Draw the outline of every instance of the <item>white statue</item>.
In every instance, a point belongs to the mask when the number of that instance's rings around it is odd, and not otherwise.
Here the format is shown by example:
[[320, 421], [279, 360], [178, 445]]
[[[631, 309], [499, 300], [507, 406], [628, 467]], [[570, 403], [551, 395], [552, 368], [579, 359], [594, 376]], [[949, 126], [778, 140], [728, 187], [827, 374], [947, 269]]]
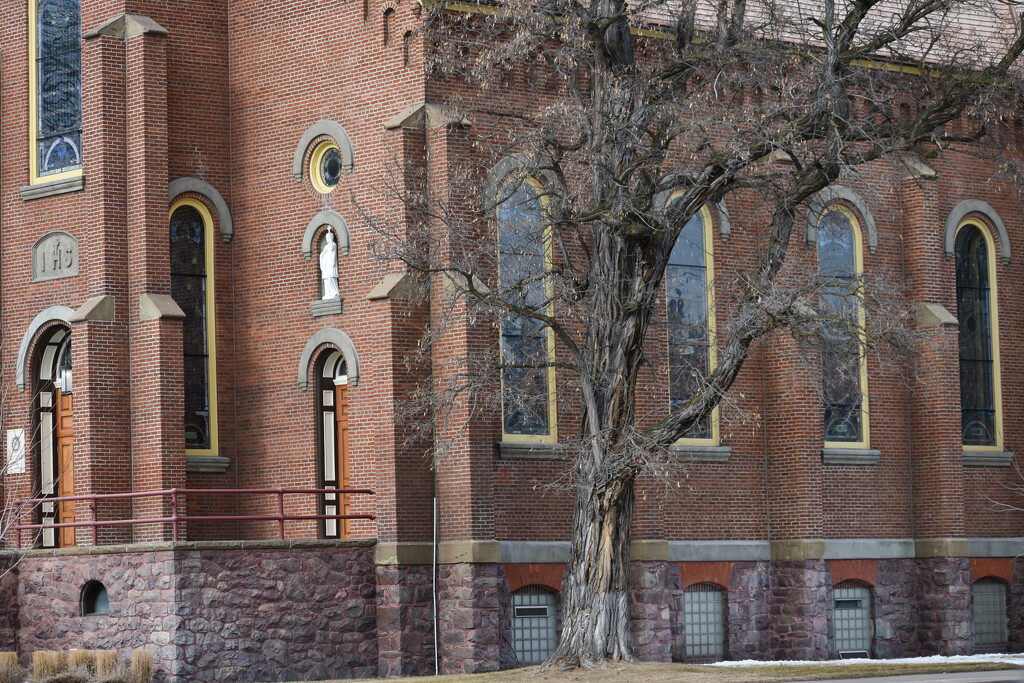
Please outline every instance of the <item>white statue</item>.
[[322, 300], [328, 300], [340, 297], [338, 281], [338, 249], [332, 232], [328, 230], [326, 234], [324, 243], [319, 256], [319, 263], [323, 285], [323, 291]]

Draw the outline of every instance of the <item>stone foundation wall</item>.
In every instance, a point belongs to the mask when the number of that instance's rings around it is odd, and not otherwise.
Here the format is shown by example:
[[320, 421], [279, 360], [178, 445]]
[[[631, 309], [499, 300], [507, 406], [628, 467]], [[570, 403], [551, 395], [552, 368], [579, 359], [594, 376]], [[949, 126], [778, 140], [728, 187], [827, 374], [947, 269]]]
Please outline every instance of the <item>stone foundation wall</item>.
[[478, 673], [512, 667], [514, 661], [511, 643], [510, 590], [501, 564], [452, 564], [439, 566], [438, 585], [438, 618], [441, 674]]
[[392, 677], [418, 675], [432, 675], [434, 671], [434, 644], [432, 582], [432, 567], [428, 565], [381, 565], [376, 567], [379, 676]]
[[673, 660], [674, 630], [677, 638], [682, 630], [682, 594], [678, 563], [658, 561], [636, 561], [631, 563], [630, 572], [631, 601], [630, 616], [635, 656], [642, 661], [669, 662]]
[[[371, 546], [341, 547], [246, 547], [242, 544], [178, 544], [156, 545], [168, 550], [140, 551], [139, 547], [101, 554], [71, 551], [36, 552], [23, 559], [17, 568], [20, 623], [17, 647], [26, 666], [33, 651], [76, 648], [117, 649], [126, 660], [134, 648], [146, 648], [154, 655], [155, 681], [173, 683], [208, 681], [283, 681], [376, 676], [377, 667], [376, 589]], [[109, 615], [80, 616], [80, 588], [89, 580], [101, 581], [108, 591]]]
[[763, 647], [771, 622], [769, 599], [771, 584], [768, 562], [738, 562], [733, 565], [729, 586], [726, 629], [728, 634], [727, 646], [729, 658], [737, 660], [748, 659], [765, 659], [769, 658]]
[[776, 561], [771, 563], [770, 574], [770, 600], [771, 628], [762, 644], [767, 658], [783, 660], [818, 660], [829, 659], [831, 655], [833, 627], [830, 617], [832, 609], [832, 590], [830, 568], [825, 560], [801, 560], [797, 561]]
[[917, 630], [918, 614], [916, 597], [918, 577], [916, 561], [911, 559], [879, 560], [875, 585], [873, 589], [874, 647], [873, 656], [880, 659], [919, 656], [921, 651]]
[[1008, 652], [1024, 652], [1024, 555], [1014, 560], [1011, 582], [1007, 589], [1008, 637]]
[[928, 558], [916, 560], [918, 575], [918, 591], [919, 637], [922, 655], [967, 655], [973, 653], [973, 618], [971, 576], [969, 560], [965, 558]]

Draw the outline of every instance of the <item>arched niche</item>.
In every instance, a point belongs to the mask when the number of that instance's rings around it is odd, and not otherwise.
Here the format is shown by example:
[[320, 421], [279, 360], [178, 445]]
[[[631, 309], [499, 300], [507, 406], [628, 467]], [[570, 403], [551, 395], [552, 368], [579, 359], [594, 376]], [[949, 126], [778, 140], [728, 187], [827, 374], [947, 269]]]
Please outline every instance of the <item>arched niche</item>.
[[861, 196], [851, 189], [840, 185], [832, 185], [821, 190], [809, 200], [806, 221], [806, 239], [808, 246], [816, 245], [818, 238], [818, 226], [823, 213], [829, 206], [837, 201], [844, 201], [853, 207], [864, 231], [869, 253], [873, 254], [877, 251], [878, 239], [875, 221], [871, 212]]
[[177, 198], [183, 194], [191, 192], [201, 195], [210, 201], [214, 209], [223, 242], [230, 242], [233, 236], [233, 221], [227, 204], [223, 197], [212, 185], [198, 178], [184, 177], [173, 181], [168, 185], [169, 205], [174, 204]]
[[16, 367], [16, 382], [19, 390], [24, 392], [26, 383], [26, 369], [29, 351], [33, 340], [43, 326], [56, 321], [62, 322], [70, 326], [70, 318], [74, 312], [71, 308], [64, 306], [52, 306], [37, 314], [30, 323], [23, 337], [18, 353]]
[[334, 231], [337, 241], [339, 254], [346, 256], [350, 253], [350, 234], [346, 222], [337, 212], [328, 209], [320, 212], [310, 221], [303, 236], [301, 250], [306, 260], [311, 260], [314, 245], [313, 240], [318, 230], [323, 226], [330, 226]]
[[347, 334], [335, 328], [325, 328], [315, 333], [307, 342], [300, 357], [297, 377], [300, 388], [304, 391], [308, 389], [311, 368], [317, 349], [325, 345], [334, 345], [340, 350], [345, 359], [349, 384], [357, 387], [360, 378], [358, 356], [354, 344]]
[[1002, 265], [1008, 265], [1011, 260], [1011, 249], [1007, 230], [1004, 223], [999, 215], [992, 206], [982, 200], [971, 199], [960, 202], [947, 217], [944, 234], [944, 255], [952, 258], [955, 248], [955, 240], [957, 228], [969, 214], [974, 213], [982, 214], [987, 218], [990, 225], [996, 231], [999, 244], [999, 249]]
[[342, 162], [347, 173], [352, 173], [354, 166], [354, 155], [351, 141], [347, 133], [338, 123], [328, 120], [320, 120], [315, 123], [304, 132], [293, 155], [292, 172], [295, 182], [301, 182], [303, 177], [303, 167], [305, 158], [310, 146], [315, 139], [322, 136], [330, 137], [337, 144], [342, 157]]

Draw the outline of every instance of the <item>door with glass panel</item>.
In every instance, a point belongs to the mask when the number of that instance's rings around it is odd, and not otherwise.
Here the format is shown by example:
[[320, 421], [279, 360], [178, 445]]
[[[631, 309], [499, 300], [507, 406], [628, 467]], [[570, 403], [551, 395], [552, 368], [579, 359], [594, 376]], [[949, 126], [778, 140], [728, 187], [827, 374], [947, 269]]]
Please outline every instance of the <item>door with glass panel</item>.
[[[319, 464], [319, 489], [345, 489], [350, 487], [348, 397], [348, 383], [347, 368], [343, 357], [339, 351], [331, 351], [326, 356], [319, 372]], [[320, 513], [324, 515], [350, 515], [350, 500], [346, 493], [325, 493], [321, 498]], [[325, 519], [320, 525], [320, 535], [325, 538], [348, 538], [350, 533], [349, 520]]]

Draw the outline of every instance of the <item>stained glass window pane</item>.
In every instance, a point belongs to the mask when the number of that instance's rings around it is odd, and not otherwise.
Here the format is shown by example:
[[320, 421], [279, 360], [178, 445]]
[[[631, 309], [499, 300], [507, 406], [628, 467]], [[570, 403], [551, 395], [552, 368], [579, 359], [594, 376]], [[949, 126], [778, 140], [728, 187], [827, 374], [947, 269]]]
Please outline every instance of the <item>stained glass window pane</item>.
[[959, 231], [955, 246], [960, 375], [963, 444], [989, 446], [997, 444], [994, 384], [994, 357], [992, 345], [991, 296], [988, 268], [989, 262], [988, 245], [977, 226], [968, 225]]
[[[665, 275], [666, 280], [669, 368], [670, 408], [677, 410], [693, 397], [709, 372], [708, 287], [704, 220], [699, 212], [691, 218], [682, 229], [671, 252]], [[689, 438], [712, 438], [710, 417], [706, 417], [693, 426], [685, 435]]]
[[78, 168], [82, 165], [81, 146], [82, 108], [81, 103], [81, 45], [79, 0], [35, 0], [37, 4], [37, 28], [38, 120], [37, 143], [39, 175], [48, 175]]
[[[550, 434], [551, 428], [548, 410], [551, 392], [548, 369], [548, 328], [538, 321], [512, 313], [503, 313], [501, 321], [502, 383], [503, 396], [504, 434], [537, 436]], [[541, 311], [546, 304], [546, 285], [547, 271], [544, 214], [537, 191], [523, 182], [499, 207], [499, 276], [502, 294], [510, 303], [523, 308]]]
[[184, 205], [173, 211], [170, 222], [170, 261], [172, 297], [186, 315], [183, 325], [185, 429], [186, 448], [207, 449], [211, 447], [210, 436], [209, 382], [207, 328], [208, 322], [206, 280], [206, 227], [202, 216], [194, 206]]
[[820, 219], [818, 234], [818, 269], [822, 292], [819, 303], [820, 312], [823, 318], [822, 335], [822, 368], [824, 429], [826, 441], [857, 442], [862, 440], [862, 404], [863, 390], [860, 373], [862, 347], [856, 332], [858, 323], [860, 301], [856, 292], [859, 276], [856, 265], [854, 228], [848, 216], [842, 211], [830, 210]]

